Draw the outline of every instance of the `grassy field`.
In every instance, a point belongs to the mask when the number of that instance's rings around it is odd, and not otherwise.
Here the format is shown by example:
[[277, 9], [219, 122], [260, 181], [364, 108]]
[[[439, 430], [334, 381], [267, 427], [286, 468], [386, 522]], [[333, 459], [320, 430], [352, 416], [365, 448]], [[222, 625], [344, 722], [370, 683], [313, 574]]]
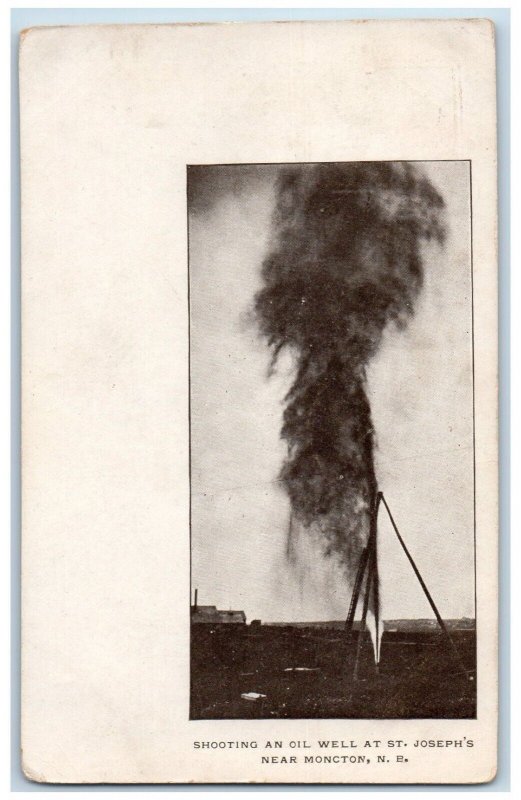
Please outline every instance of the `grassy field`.
[[[256, 628], [245, 625], [192, 625], [191, 650], [191, 719], [296, 718], [474, 718], [476, 710], [475, 630], [452, 630], [451, 634], [460, 658], [458, 665], [444, 637], [436, 630], [418, 631], [386, 631], [383, 635], [380, 668], [375, 667], [372, 648], [368, 635], [364, 639], [357, 680], [353, 678], [357, 632], [352, 642], [347, 642], [342, 630], [325, 627], [265, 625]], [[266, 696], [253, 700], [241, 698], [244, 693], [257, 693]]]

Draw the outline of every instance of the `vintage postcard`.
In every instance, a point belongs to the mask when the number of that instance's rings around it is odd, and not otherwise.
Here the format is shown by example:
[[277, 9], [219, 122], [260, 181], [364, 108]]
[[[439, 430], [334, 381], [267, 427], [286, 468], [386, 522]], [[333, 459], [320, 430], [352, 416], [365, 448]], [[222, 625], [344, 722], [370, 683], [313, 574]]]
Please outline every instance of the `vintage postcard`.
[[494, 779], [497, 759], [497, 276], [495, 60], [493, 24], [483, 20], [108, 26], [30, 29], [20, 43], [23, 259], [23, 655], [22, 763], [29, 779], [58, 783], [481, 783]]

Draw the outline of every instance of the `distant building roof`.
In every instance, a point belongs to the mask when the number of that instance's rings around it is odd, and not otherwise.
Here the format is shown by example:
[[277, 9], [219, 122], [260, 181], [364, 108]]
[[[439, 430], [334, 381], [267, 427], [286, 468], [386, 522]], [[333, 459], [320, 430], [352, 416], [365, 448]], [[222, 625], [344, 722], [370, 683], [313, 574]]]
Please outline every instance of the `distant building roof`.
[[243, 610], [220, 610], [213, 606], [199, 606], [191, 606], [191, 621], [195, 623], [246, 623], [246, 616]]

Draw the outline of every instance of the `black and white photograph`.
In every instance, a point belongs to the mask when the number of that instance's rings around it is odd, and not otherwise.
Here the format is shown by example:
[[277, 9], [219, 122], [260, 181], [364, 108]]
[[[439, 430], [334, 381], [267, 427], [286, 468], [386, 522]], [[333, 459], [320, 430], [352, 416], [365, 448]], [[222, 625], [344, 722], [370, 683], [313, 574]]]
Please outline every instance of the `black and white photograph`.
[[190, 355], [190, 719], [457, 719], [476, 717], [476, 612], [474, 487], [473, 284], [471, 241], [471, 162], [457, 160], [205, 165], [187, 167]]

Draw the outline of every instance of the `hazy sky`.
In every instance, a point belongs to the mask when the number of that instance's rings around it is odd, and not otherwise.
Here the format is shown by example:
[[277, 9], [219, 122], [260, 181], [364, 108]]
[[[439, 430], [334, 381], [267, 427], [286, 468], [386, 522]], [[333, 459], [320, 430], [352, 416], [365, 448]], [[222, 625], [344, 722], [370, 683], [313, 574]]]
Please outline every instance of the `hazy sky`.
[[[286, 450], [279, 437], [283, 397], [291, 383], [291, 362], [283, 358], [274, 377], [268, 378], [269, 353], [249, 316], [255, 292], [260, 288], [260, 267], [268, 245], [269, 223], [275, 197], [276, 166], [193, 169], [190, 176], [191, 392], [192, 524], [192, 588], [199, 587], [199, 603], [244, 609], [249, 619], [282, 620], [340, 619], [346, 616], [350, 592], [333, 563], [321, 557], [319, 545], [301, 530], [297, 547], [297, 565], [288, 564], [285, 553], [290, 504], [277, 478]], [[474, 566], [469, 171], [468, 162], [432, 162], [422, 166], [445, 200], [448, 235], [444, 248], [432, 244], [425, 248], [425, 282], [413, 317], [405, 331], [389, 330], [369, 372], [369, 391], [377, 439], [376, 458], [377, 476], [397, 523], [444, 617], [474, 616]], [[379, 555], [383, 618], [434, 616], [383, 512], [379, 520]]]

